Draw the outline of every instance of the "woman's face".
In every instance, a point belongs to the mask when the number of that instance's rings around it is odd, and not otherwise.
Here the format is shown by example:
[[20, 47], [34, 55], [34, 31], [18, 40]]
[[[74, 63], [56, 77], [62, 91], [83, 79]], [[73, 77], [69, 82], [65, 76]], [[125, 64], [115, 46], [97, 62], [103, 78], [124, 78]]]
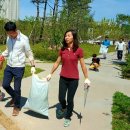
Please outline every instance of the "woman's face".
[[65, 36], [65, 40], [67, 44], [72, 44], [73, 42], [73, 37], [72, 32], [67, 32]]

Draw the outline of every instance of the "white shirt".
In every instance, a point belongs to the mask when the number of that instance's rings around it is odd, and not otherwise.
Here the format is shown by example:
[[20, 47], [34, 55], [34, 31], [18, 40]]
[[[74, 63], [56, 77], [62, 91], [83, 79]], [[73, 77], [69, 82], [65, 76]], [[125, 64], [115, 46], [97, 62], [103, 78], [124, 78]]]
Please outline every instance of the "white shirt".
[[18, 30], [18, 34], [16, 39], [15, 39], [8, 37], [7, 38], [7, 44], [6, 42], [7, 48], [2, 54], [4, 57], [7, 57], [7, 64], [11, 67], [23, 67], [25, 66], [26, 56], [28, 57], [30, 61], [33, 60], [34, 60], [32, 51], [29, 44], [29, 40], [27, 36], [26, 36], [20, 32]]
[[118, 50], [122, 50], [123, 51], [125, 47], [125, 42], [117, 42], [116, 49]]

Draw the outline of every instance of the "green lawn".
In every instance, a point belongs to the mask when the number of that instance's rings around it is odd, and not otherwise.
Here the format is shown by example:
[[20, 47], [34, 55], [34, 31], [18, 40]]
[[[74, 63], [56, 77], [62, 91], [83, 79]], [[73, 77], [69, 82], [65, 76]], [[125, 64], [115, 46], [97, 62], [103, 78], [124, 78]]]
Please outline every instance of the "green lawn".
[[[92, 56], [93, 53], [94, 55], [94, 53], [98, 55], [99, 55], [99, 53], [100, 45], [90, 44], [81, 44], [80, 46], [84, 51], [84, 57], [87, 58]], [[108, 50], [110, 52], [114, 52], [115, 50], [115, 46], [110, 46]]]
[[[24, 77], [23, 78], [30, 76], [31, 76], [31, 67], [28, 65], [26, 65], [25, 70]], [[5, 62], [2, 70], [0, 70], [0, 81], [3, 79], [4, 69], [6, 65], [6, 62]], [[36, 68], [36, 73], [39, 73], [43, 71], [42, 69], [38, 68]]]
[[[36, 59], [45, 60], [43, 61], [49, 62], [47, 61], [52, 61], [54, 62], [57, 58], [58, 51], [50, 50], [48, 50], [42, 47], [42, 44], [38, 43], [40, 44], [31, 45], [31, 47], [34, 53]], [[99, 53], [100, 45], [86, 44], [80, 44], [80, 46], [84, 51], [84, 57], [86, 58], [91, 57], [93, 53], [96, 53], [98, 55]], [[26, 65], [25, 69], [24, 78], [30, 76], [31, 76], [30, 70], [30, 66], [28, 65]], [[2, 80], [3, 76], [3, 72], [5, 67], [5, 63], [4, 62], [4, 66], [2, 70], [0, 70], [0, 81]], [[0, 52], [4, 50], [5, 50], [6, 46], [4, 45], [0, 45]], [[109, 52], [114, 51], [114, 48], [116, 47], [112, 46], [109, 48]], [[38, 73], [42, 71], [44, 71], [38, 68], [36, 68], [36, 72]]]

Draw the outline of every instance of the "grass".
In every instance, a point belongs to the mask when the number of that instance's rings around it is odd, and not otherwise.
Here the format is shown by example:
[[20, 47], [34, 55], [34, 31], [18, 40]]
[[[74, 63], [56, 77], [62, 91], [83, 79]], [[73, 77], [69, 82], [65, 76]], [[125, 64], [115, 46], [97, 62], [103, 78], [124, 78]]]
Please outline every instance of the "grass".
[[[41, 43], [37, 44], [35, 44], [31, 46], [32, 49], [34, 53], [35, 57], [43, 61], [43, 60], [48, 62], [49, 61], [54, 61], [52, 62], [56, 61], [58, 54], [58, 49], [57, 51], [55, 50], [48, 50], [47, 48], [43, 48], [43, 44]], [[92, 56], [92, 54], [96, 53], [98, 56], [99, 54], [100, 45], [92, 44], [88, 44], [86, 43], [82, 44], [84, 43], [80, 44], [80, 46], [83, 50], [84, 52], [84, 58], [88, 58]], [[115, 46], [110, 46], [109, 48], [109, 52], [111, 52], [115, 51]]]
[[0, 44], [0, 54], [2, 50], [3, 52], [6, 48], [6, 45]]
[[[28, 64], [27, 66], [26, 64], [25, 71], [23, 78], [25, 78], [29, 76], [31, 76], [31, 68]], [[6, 66], [6, 62], [5, 61], [2, 69], [1, 71], [0, 69], [0, 81], [2, 81], [5, 67]], [[36, 68], [36, 74], [42, 72], [43, 70], [39, 68]]]
[[99, 45], [91, 44], [82, 44], [79, 46], [83, 49], [84, 53], [84, 58], [88, 58], [92, 56], [92, 54], [96, 53], [98, 55], [99, 54], [99, 50], [100, 46]]
[[[98, 55], [99, 55], [99, 53], [100, 45], [92, 44], [82, 44], [79, 46], [83, 49], [84, 53], [84, 58], [88, 58], [92, 56], [93, 53], [94, 55], [94, 53]], [[110, 46], [108, 50], [108, 52], [114, 52], [115, 50], [115, 46]]]

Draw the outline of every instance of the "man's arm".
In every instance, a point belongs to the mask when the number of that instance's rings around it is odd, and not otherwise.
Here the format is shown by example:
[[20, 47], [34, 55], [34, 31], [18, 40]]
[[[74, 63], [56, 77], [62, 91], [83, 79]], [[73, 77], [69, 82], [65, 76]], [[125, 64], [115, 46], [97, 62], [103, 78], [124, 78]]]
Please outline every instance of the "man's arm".
[[29, 41], [28, 37], [25, 44], [25, 52], [27, 57], [28, 57], [32, 67], [35, 67], [34, 58], [33, 53], [30, 47]]

